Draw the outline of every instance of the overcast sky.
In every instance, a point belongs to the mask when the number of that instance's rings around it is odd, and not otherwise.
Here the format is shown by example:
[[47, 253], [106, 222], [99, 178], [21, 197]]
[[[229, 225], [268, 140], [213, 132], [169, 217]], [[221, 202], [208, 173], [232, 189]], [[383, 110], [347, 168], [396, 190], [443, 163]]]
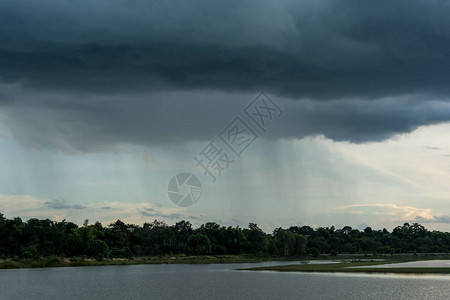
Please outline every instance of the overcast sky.
[[[66, 219], [81, 223], [85, 218], [106, 224], [117, 219], [140, 224], [158, 219], [171, 223], [186, 218], [196, 225], [209, 221], [242, 226], [254, 221], [268, 231], [275, 227], [292, 225], [373, 227], [390, 229], [405, 222], [420, 222], [429, 229], [450, 230], [450, 18], [450, 2], [436, 1], [262, 1], [40, 0], [0, 0], [0, 211], [8, 217]], [[202, 181], [203, 193], [198, 202], [186, 208], [175, 206], [168, 198], [167, 187], [171, 177], [181, 172], [190, 172]], [[192, 159], [214, 140], [233, 161], [214, 183]], [[220, 133], [238, 116], [255, 134], [256, 139], [238, 156], [221, 144]], [[280, 108], [263, 130], [246, 115], [244, 109], [261, 91]]]

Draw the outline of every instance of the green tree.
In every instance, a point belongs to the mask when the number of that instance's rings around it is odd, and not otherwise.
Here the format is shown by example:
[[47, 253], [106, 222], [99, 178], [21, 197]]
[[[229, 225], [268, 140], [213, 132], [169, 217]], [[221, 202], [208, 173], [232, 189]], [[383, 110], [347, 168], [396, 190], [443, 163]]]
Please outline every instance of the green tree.
[[266, 234], [259, 228], [257, 224], [253, 223], [249, 223], [248, 228], [249, 229], [244, 229], [244, 232], [249, 245], [248, 252], [253, 253], [257, 253], [262, 254], [266, 253], [267, 247], [267, 243]]
[[103, 240], [95, 239], [90, 245], [90, 250], [89, 252], [96, 257], [98, 257], [102, 258], [108, 256], [109, 250], [109, 248], [107, 244]]
[[195, 234], [188, 237], [188, 246], [191, 251], [194, 255], [202, 255], [207, 254], [209, 253], [211, 249], [211, 245], [210, 241], [206, 235], [200, 234]]
[[279, 254], [285, 256], [294, 255], [295, 242], [295, 238], [294, 234], [290, 230], [284, 229], [283, 230], [281, 227], [274, 230], [273, 235], [275, 239], [276, 248], [278, 253]]

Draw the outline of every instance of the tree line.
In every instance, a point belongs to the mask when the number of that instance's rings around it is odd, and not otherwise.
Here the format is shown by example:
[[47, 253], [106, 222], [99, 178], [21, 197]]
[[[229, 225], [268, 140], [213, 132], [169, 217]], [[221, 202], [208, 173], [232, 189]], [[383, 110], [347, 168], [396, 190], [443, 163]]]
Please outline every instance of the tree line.
[[247, 228], [220, 225], [213, 222], [208, 222], [195, 229], [189, 221], [183, 220], [169, 226], [164, 222], [155, 220], [151, 223], [145, 223], [141, 226], [130, 224], [126, 224], [119, 220], [104, 227], [99, 221], [90, 225], [87, 219], [82, 226], [64, 220], [60, 222], [47, 219], [32, 218], [25, 222], [19, 216], [8, 220], [0, 212], [0, 257], [35, 258], [49, 256], [71, 257], [80, 256], [99, 258], [176, 255], [180, 254], [193, 255], [217, 255], [244, 254], [264, 256], [298, 256], [326, 254], [335, 255], [345, 253], [354, 254], [363, 253], [367, 254], [422, 253], [450, 253], [450, 232], [429, 231], [421, 225], [416, 223], [412, 224], [406, 223], [395, 228], [390, 232], [386, 230], [372, 230], [369, 226], [362, 231], [348, 226], [338, 229], [331, 227], [292, 226], [286, 229], [277, 228], [268, 234], [263, 231], [254, 223], [250, 223]]

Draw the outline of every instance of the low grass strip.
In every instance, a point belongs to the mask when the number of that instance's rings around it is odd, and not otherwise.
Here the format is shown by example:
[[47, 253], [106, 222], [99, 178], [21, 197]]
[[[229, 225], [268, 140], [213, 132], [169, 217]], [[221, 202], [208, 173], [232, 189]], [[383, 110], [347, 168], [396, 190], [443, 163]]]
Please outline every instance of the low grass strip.
[[[415, 274], [450, 274], [450, 268], [442, 267], [408, 267], [402, 268], [398, 267], [388, 268], [381, 268], [367, 267], [372, 266], [381, 265], [404, 262], [405, 261], [393, 260], [392, 261], [374, 262], [350, 262], [326, 264], [306, 264], [275, 266], [259, 267], [253, 268], [241, 269], [239, 270], [262, 271], [296, 272], [324, 272], [333, 273], [337, 272], [348, 273], [392, 273]], [[360, 267], [358, 268], [352, 268], [354, 267]]]

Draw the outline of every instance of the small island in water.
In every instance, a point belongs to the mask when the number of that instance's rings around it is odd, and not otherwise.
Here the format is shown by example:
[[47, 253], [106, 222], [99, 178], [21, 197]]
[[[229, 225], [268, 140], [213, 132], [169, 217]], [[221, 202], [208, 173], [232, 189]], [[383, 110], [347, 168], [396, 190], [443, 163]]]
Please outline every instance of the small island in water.
[[[374, 230], [369, 227], [361, 230], [346, 226], [340, 229], [329, 227], [292, 226], [288, 228], [276, 228], [270, 233], [266, 233], [254, 223], [250, 223], [246, 229], [235, 226], [225, 226], [212, 222], [205, 223], [195, 229], [189, 221], [182, 220], [172, 225], [157, 220], [142, 225], [126, 224], [119, 220], [104, 227], [99, 221], [91, 225], [87, 219], [82, 226], [64, 220], [59, 222], [46, 219], [31, 219], [24, 221], [18, 217], [9, 219], [0, 213], [0, 269], [15, 268], [135, 264], [192, 263], [231, 263], [293, 260], [293, 265], [274, 266], [248, 269], [249, 270], [316, 272], [450, 273], [450, 267], [397, 267], [385, 268], [380, 265], [421, 260], [450, 259], [450, 232], [430, 231], [418, 223], [411, 224], [406, 223], [391, 230]], [[334, 262], [323, 264], [308, 264], [309, 260], [325, 260]]]

